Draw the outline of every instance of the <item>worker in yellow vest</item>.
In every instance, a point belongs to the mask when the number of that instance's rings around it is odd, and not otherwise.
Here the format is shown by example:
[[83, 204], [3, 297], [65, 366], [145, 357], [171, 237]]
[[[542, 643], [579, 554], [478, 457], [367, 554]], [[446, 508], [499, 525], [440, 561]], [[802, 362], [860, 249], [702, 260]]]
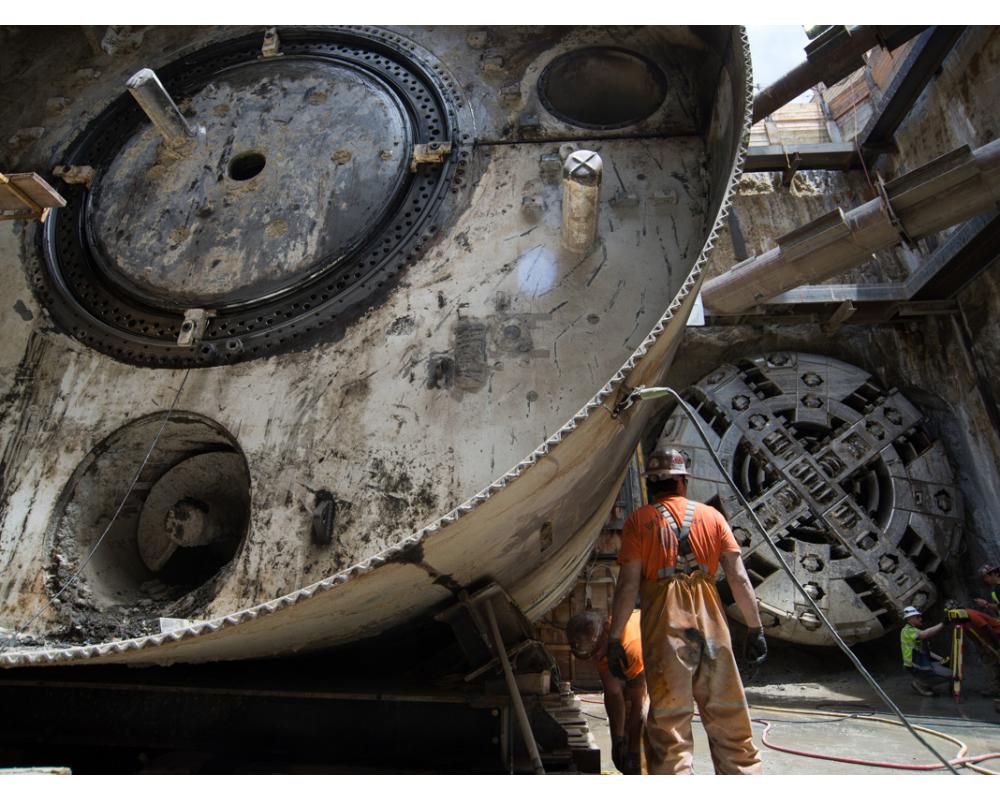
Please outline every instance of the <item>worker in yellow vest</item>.
[[944, 627], [944, 623], [939, 623], [924, 630], [922, 612], [911, 605], [903, 610], [902, 615], [904, 622], [900, 637], [903, 666], [913, 677], [911, 688], [918, 694], [925, 696], [935, 696], [934, 686], [947, 683], [952, 679], [952, 671], [944, 666], [946, 659], [932, 652], [929, 645], [929, 639], [939, 633]]
[[983, 580], [991, 590], [991, 600], [986, 600], [982, 598], [975, 598], [976, 604], [981, 608], [989, 612], [995, 617], [1000, 618], [1000, 598], [998, 598], [998, 587], [1000, 587], [1000, 568], [987, 563], [980, 568], [980, 575]]

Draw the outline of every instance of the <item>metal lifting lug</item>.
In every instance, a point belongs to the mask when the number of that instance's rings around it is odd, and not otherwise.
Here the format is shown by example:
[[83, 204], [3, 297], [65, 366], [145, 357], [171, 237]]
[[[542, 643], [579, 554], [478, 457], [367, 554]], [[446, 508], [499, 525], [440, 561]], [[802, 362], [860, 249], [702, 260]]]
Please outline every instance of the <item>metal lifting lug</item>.
[[280, 38], [276, 27], [272, 27], [265, 30], [261, 52], [261, 59], [273, 58], [282, 56]]
[[451, 154], [452, 150], [452, 142], [438, 141], [424, 144], [416, 144], [414, 147], [410, 165], [410, 172], [416, 172], [419, 164], [442, 164], [447, 156]]
[[207, 326], [208, 320], [216, 316], [216, 311], [208, 309], [187, 309], [185, 313], [184, 320], [181, 324], [177, 344], [183, 347], [192, 347], [203, 338]]

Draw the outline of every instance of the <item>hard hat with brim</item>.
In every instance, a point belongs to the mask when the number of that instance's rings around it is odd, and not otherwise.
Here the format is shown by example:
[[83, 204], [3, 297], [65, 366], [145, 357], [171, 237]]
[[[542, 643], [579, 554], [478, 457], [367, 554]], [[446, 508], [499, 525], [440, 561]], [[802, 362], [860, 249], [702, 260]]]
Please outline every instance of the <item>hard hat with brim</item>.
[[922, 612], [915, 607], [910, 606], [903, 609], [902, 618], [905, 620], [915, 616], [922, 616]]
[[682, 452], [676, 449], [658, 449], [652, 453], [647, 461], [644, 476], [655, 479], [660, 477], [683, 476], [689, 475], [687, 467], [687, 460]]

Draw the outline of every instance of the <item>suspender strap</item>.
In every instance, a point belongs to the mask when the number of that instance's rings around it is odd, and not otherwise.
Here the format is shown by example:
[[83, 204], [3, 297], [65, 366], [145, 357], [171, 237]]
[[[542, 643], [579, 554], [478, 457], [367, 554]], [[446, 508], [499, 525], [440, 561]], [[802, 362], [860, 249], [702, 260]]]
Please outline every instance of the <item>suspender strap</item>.
[[[690, 574], [698, 570], [708, 573], [708, 568], [704, 565], [699, 563], [691, 545], [689, 538], [690, 531], [696, 505], [695, 501], [687, 500], [683, 521], [679, 524], [671, 511], [663, 503], [655, 503], [656, 507], [667, 524], [677, 543], [677, 554], [674, 566], [663, 567], [658, 572], [658, 578], [663, 579], [668, 578], [679, 572], [686, 574]], [[661, 543], [669, 560], [669, 550], [663, 536], [661, 528]]]

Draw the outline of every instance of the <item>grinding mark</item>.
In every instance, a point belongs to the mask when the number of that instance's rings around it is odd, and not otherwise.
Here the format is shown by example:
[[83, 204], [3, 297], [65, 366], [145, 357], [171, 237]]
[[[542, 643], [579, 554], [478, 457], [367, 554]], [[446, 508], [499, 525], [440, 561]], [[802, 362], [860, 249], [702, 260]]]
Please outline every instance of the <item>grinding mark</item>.
[[50, 413], [44, 413], [37, 395], [42, 386], [42, 381], [36, 379], [39, 368], [49, 350], [49, 342], [39, 333], [31, 331], [23, 356], [17, 367], [11, 388], [0, 401], [0, 408], [10, 409], [0, 416], [0, 421], [15, 420], [15, 424], [6, 441], [0, 462], [3, 466], [4, 481], [0, 487], [3, 515], [0, 519], [0, 533], [3, 529], [2, 522], [12, 509], [8, 499], [20, 485], [26, 471], [23, 467], [26, 454], [40, 447], [41, 443], [30, 433], [33, 427], [38, 426], [38, 433], [44, 432], [40, 421], [45, 420], [50, 431], [56, 431]]
[[[696, 112], [696, 109], [686, 104], [686, 98], [682, 91], [677, 91], [675, 86], [675, 90], [671, 93], [671, 97], [676, 101], [686, 119], [698, 127], [699, 116]], [[690, 74], [685, 70], [681, 69], [677, 70], [675, 80], [679, 80], [685, 84], [684, 91], [696, 92]], [[691, 96], [698, 97], [697, 93]]]
[[563, 277], [556, 285], [556, 287], [562, 287], [564, 284], [581, 265], [589, 259], [589, 254], [581, 257], [576, 263]]
[[585, 285], [589, 288], [601, 270], [608, 260], [608, 253], [606, 245], [602, 241], [602, 258], [600, 262], [587, 280]]
[[662, 237], [658, 237], [658, 241], [667, 271], [668, 278], [672, 278], [673, 269], [672, 269], [670, 253], [668, 251], [666, 242], [664, 241]]
[[420, 356], [418, 345], [410, 343], [406, 348], [401, 355], [399, 361], [400, 367], [396, 374], [397, 378], [403, 378], [410, 374], [422, 360]]
[[645, 312], [645, 304], [644, 306], [646, 290], [644, 287], [640, 294], [640, 305], [635, 314], [635, 323], [632, 330], [624, 340], [623, 344], [627, 347], [629, 341], [638, 329], [640, 324], [640, 318]]
[[448, 310], [448, 311], [440, 320], [435, 328], [435, 333], [439, 330], [456, 310], [457, 306], [454, 306]]
[[558, 340], [565, 334], [575, 326], [584, 315], [581, 313], [560, 332], [553, 340], [553, 355], [554, 361], [557, 371], [561, 371], [559, 366], [558, 353]]
[[503, 241], [509, 241], [513, 239], [519, 238], [523, 238], [527, 236], [535, 230], [536, 230], [538, 226], [534, 226], [521, 233], [512, 235], [505, 238]]
[[414, 415], [415, 421], [419, 426], [420, 420], [419, 416], [415, 410], [408, 406], [403, 404], [393, 404], [393, 407], [403, 410], [408, 411]]
[[519, 382], [506, 391], [500, 398], [501, 401], [506, 398], [521, 386], [523, 382]]
[[[671, 218], [671, 222], [675, 245], [677, 250], [680, 251], [681, 247], [678, 230], [677, 229], [677, 223], [676, 219], [672, 214]], [[687, 247], [685, 246], [682, 253], [683, 258], [687, 258]]]
[[689, 198], [693, 199], [691, 192], [690, 183], [686, 174], [681, 172], [673, 171], [670, 176], [680, 183], [685, 192]]
[[615, 162], [611, 159], [612, 168], [617, 178], [621, 188], [622, 192], [629, 193]]
[[[527, 264], [525, 271], [525, 279], [530, 278], [538, 261], [541, 257], [543, 252], [543, 245], [539, 244], [531, 248], [518, 258], [519, 261], [523, 260], [528, 254], [534, 253], [534, 256], [530, 263]], [[492, 293], [495, 293], [506, 278], [507, 273], [503, 272], [498, 282], [493, 286]]]
[[615, 290], [612, 294], [609, 300], [603, 308], [603, 312], [605, 313], [609, 312], [614, 305], [625, 283], [625, 279], [619, 279]]
[[653, 154], [648, 145], [645, 141], [640, 142], [647, 154], [661, 171], [663, 170], [663, 166], [659, 159]]
[[548, 312], [549, 315], [553, 314], [561, 308], [565, 306], [569, 301], [565, 300], [554, 307]]
[[[319, 406], [321, 400], [329, 390], [336, 379], [336, 374], [321, 387], [317, 387], [311, 392], [305, 392], [300, 398], [291, 430], [300, 433], [303, 431], [303, 423], [306, 417], [310, 412], [314, 412]], [[366, 380], [366, 378], [358, 380]]]

